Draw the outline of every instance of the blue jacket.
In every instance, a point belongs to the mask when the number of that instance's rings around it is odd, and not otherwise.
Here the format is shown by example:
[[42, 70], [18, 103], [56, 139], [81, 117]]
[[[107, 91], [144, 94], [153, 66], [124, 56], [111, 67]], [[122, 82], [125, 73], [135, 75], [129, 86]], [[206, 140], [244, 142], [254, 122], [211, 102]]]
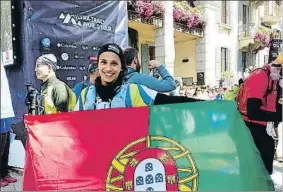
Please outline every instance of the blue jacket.
[[12, 122], [12, 118], [3, 118], [5, 119], [0, 119], [1, 126], [0, 124], [1, 127], [0, 128], [0, 134], [2, 133], [6, 133], [10, 131], [11, 129]]
[[87, 87], [91, 84], [88, 78], [86, 81], [81, 82], [77, 83], [73, 89], [74, 94], [75, 93], [76, 97], [77, 101], [80, 96], [83, 89]]
[[216, 100], [224, 100], [224, 94], [217, 94], [216, 96]]
[[157, 92], [149, 89], [146, 87], [141, 85], [135, 84], [125, 84], [121, 86], [121, 90], [114, 97], [111, 101], [107, 102], [103, 102], [96, 93], [96, 89], [94, 85], [91, 85], [84, 89], [83, 90], [79, 100], [77, 102], [75, 109], [75, 111], [90, 110], [98, 109], [117, 108], [123, 108], [140, 107], [153, 105]]
[[142, 85], [148, 87], [148, 88], [158, 92], [170, 92], [176, 89], [176, 84], [174, 79], [169, 73], [163, 64], [158, 69], [159, 73], [162, 78], [162, 80], [159, 80], [152, 76], [136, 72], [135, 70], [129, 67], [128, 68], [128, 74], [127, 74], [125, 79], [126, 83], [132, 83]]

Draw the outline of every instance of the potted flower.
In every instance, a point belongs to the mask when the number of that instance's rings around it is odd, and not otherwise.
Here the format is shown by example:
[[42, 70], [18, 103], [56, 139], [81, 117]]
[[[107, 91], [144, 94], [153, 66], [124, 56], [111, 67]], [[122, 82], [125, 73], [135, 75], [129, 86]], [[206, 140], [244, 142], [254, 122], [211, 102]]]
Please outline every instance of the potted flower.
[[261, 33], [259, 32], [255, 34], [254, 38], [255, 42], [264, 42], [266, 37], [264, 33]]
[[193, 30], [198, 29], [202, 30], [205, 26], [205, 22], [202, 15], [199, 7], [195, 7], [193, 8], [185, 1], [176, 1], [175, 3], [174, 1], [173, 17], [175, 22], [184, 26], [189, 30]]
[[148, 20], [148, 19], [152, 18], [152, 16], [158, 17], [162, 17], [164, 10], [162, 1], [152, 1], [144, 0], [141, 0], [137, 1], [133, 1], [129, 2], [128, 0], [128, 8], [131, 9], [133, 8], [135, 12], [136, 12], [143, 18]]

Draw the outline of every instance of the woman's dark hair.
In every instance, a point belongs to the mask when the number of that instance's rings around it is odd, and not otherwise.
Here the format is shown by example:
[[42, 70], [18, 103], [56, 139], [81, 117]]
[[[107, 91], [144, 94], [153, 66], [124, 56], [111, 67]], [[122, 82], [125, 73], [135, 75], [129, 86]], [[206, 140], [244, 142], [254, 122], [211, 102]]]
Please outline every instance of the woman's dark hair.
[[124, 53], [125, 61], [126, 66], [130, 66], [131, 65], [133, 60], [135, 57], [138, 58], [138, 52], [135, 48], [129, 47], [128, 47], [124, 49]]

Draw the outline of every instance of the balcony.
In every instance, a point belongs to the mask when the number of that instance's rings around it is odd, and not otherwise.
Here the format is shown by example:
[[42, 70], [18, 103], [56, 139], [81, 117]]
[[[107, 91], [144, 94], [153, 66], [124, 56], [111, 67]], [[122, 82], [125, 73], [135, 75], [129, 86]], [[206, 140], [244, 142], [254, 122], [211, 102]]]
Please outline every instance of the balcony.
[[128, 10], [128, 19], [132, 21], [145, 24], [152, 25], [158, 28], [163, 26], [163, 19], [162, 17], [152, 16], [150, 18], [146, 18], [144, 17], [138, 12], [132, 10]]
[[201, 11], [200, 12], [200, 7], [196, 6], [192, 7], [191, 6], [187, 1], [174, 1], [173, 10], [174, 27], [175, 31], [175, 40], [176, 42], [180, 41], [184, 41], [198, 38], [203, 37], [203, 34], [205, 26], [205, 22], [204, 17]]
[[192, 27], [188, 28], [187, 25], [177, 22], [174, 22], [174, 28], [176, 32], [179, 32], [188, 34], [192, 35], [196, 37], [203, 37], [203, 32], [204, 34], [203, 28], [199, 27]]
[[253, 0], [249, 0], [250, 4], [255, 6], [256, 7], [263, 5], [265, 1], [261, 0], [259, 1]]
[[248, 39], [253, 38], [253, 37], [256, 33], [257, 30], [255, 26], [255, 23], [248, 23], [250, 24], [245, 24], [239, 25], [239, 40], [246, 39]]
[[281, 12], [280, 5], [281, 4], [275, 1], [266, 1], [268, 2], [264, 2], [264, 14], [262, 18], [261, 19], [261, 23], [266, 26], [271, 26], [276, 24], [280, 22]]
[[144, 24], [151, 25], [158, 28], [163, 26], [163, 15], [164, 11], [162, 2], [160, 1], [148, 2], [144, 1], [140, 1], [130, 0], [132, 1], [127, 1], [128, 11], [128, 19], [131, 21]]
[[238, 35], [239, 43], [239, 49], [243, 51], [244, 52], [256, 52], [266, 47], [269, 42], [269, 32], [262, 28], [258, 29], [253, 22], [248, 24], [244, 24], [239, 26], [239, 37]]

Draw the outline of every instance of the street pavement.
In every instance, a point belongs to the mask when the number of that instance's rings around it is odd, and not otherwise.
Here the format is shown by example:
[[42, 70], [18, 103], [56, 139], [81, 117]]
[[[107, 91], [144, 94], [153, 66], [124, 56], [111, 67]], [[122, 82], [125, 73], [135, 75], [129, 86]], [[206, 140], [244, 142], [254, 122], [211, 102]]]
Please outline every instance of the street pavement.
[[[283, 169], [282, 162], [274, 161], [274, 171], [271, 177], [273, 180], [275, 185], [276, 191], [283, 191], [282, 180]], [[0, 191], [22, 191], [22, 170], [18, 171], [15, 171], [11, 172], [11, 176], [16, 178], [19, 180], [15, 183], [11, 184], [8, 186], [0, 189]]]

